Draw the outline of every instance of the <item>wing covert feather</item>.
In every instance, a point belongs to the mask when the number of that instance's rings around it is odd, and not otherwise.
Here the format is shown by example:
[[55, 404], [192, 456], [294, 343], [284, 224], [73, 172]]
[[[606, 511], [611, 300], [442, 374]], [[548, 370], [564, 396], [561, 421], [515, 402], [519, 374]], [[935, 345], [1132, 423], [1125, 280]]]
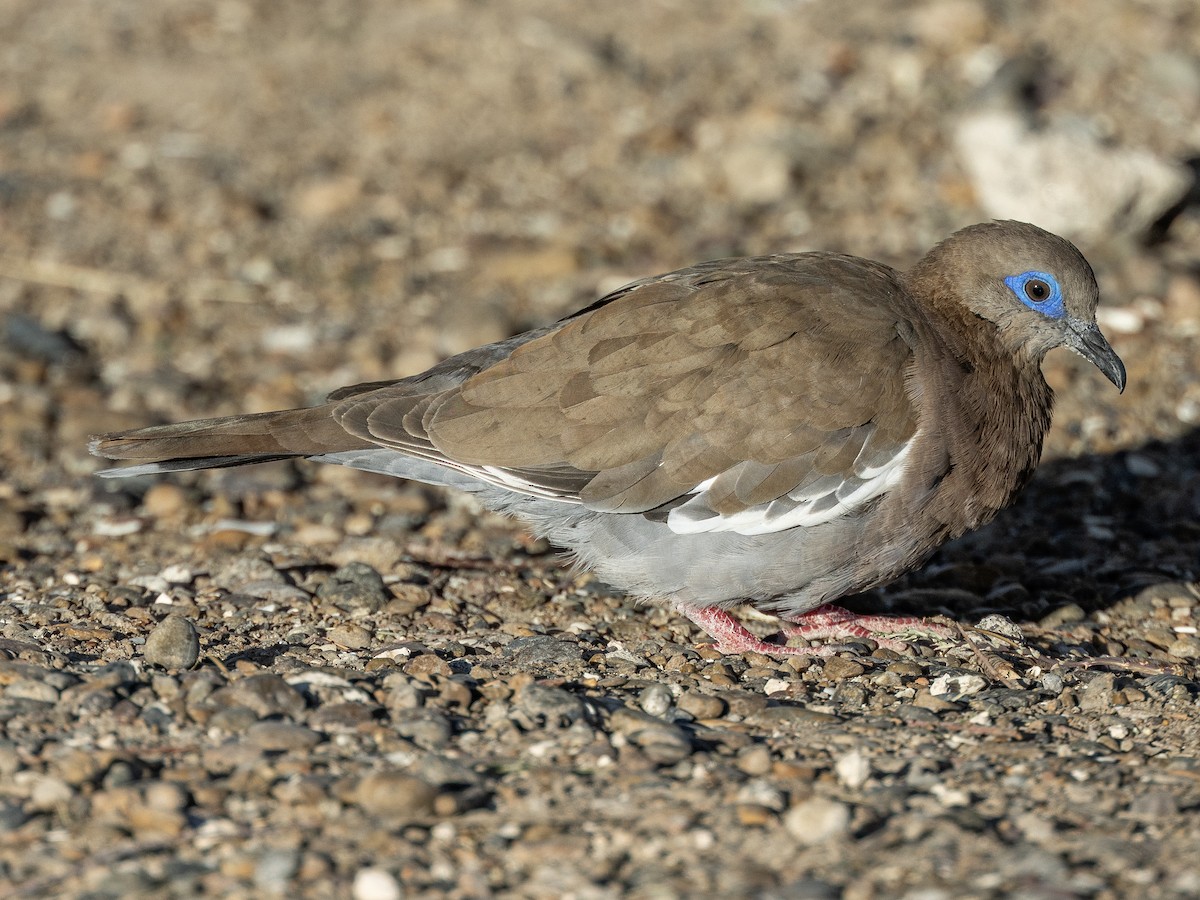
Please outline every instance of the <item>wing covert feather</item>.
[[804, 503], [823, 516], [831, 503], [825, 495], [796, 497], [805, 485], [832, 476], [846, 498], [871, 497], [881, 484], [863, 486], [876, 470], [891, 470], [915, 432], [917, 417], [905, 385], [912, 358], [903, 292], [891, 269], [831, 254], [764, 258], [723, 271], [717, 266], [699, 267], [629, 288], [519, 345], [504, 357], [479, 367], [464, 364], [459, 381], [440, 379], [435, 392], [412, 380], [346, 397], [337, 418], [355, 436], [436, 460], [511, 488], [516, 483], [597, 509], [642, 512], [686, 505], [697, 528], [712, 528], [712, 517], [743, 515], [776, 502], [770, 514], [787, 520], [790, 507]]

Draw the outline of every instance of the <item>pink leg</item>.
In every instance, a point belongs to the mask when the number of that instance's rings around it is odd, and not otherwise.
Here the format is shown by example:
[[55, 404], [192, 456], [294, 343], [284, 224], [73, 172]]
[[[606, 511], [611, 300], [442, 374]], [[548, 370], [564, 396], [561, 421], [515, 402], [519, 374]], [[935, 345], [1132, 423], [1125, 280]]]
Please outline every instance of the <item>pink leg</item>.
[[839, 652], [840, 648], [828, 645], [812, 647], [792, 647], [776, 644], [770, 644], [756, 637], [726, 611], [718, 607], [693, 607], [680, 604], [676, 608], [708, 634], [716, 639], [715, 649], [726, 654], [737, 654], [753, 652], [774, 656], [829, 656]]
[[882, 646], [892, 649], [903, 649], [905, 643], [878, 636], [910, 631], [918, 631], [941, 636], [952, 636], [955, 632], [951, 628], [914, 616], [897, 617], [880, 615], [861, 615], [832, 604], [827, 604], [797, 615], [780, 617], [788, 624], [781, 630], [786, 637], [800, 636], [806, 639], [863, 637], [873, 639]]
[[[868, 638], [885, 648], [902, 651], [908, 648], [904, 642], [880, 636], [902, 632], [915, 631], [940, 636], [954, 636], [954, 629], [917, 617], [895, 617], [879, 615], [860, 615], [830, 603], [797, 615], [780, 617], [786, 624], [781, 633], [786, 637], [801, 637], [805, 639], [832, 638]], [[763, 641], [751, 633], [725, 610], [718, 607], [693, 607], [677, 603], [677, 609], [716, 640], [715, 649], [728, 655], [755, 652], [772, 656], [829, 656], [848, 649], [837, 645], [822, 645], [806, 647], [794, 647]]]

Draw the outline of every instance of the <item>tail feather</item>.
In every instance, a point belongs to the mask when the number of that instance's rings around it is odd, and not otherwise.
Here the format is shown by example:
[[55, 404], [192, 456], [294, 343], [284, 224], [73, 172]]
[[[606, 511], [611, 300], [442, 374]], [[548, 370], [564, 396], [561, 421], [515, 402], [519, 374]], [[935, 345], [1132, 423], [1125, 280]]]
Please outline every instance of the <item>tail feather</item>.
[[332, 415], [333, 407], [325, 406], [191, 421], [94, 436], [89, 443], [89, 451], [95, 455], [114, 460], [144, 460], [142, 465], [104, 470], [100, 474], [106, 477], [124, 477], [165, 472], [234, 466], [297, 457], [365, 449], [376, 446], [347, 433]]

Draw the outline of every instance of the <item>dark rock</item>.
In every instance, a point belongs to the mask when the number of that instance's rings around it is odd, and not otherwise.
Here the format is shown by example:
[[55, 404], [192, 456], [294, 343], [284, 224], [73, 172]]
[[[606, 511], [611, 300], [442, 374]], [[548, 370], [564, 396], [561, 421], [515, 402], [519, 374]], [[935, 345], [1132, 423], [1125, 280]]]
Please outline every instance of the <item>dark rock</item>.
[[514, 664], [525, 669], [543, 667], [549, 669], [557, 669], [578, 663], [583, 656], [578, 643], [546, 635], [537, 635], [513, 639], [504, 649], [504, 655], [512, 659]]
[[364, 563], [354, 562], [343, 566], [332, 573], [327, 581], [317, 591], [317, 600], [333, 605], [350, 612], [362, 612], [371, 613], [379, 611], [387, 602], [390, 596], [380, 574], [372, 567]]

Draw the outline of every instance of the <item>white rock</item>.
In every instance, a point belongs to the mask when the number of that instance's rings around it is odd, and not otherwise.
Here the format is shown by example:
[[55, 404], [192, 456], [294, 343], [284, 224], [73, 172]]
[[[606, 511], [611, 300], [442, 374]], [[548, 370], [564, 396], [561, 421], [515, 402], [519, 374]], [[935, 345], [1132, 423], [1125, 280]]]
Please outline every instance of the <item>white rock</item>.
[[964, 789], [950, 787], [938, 782], [931, 787], [930, 792], [944, 807], [964, 807], [970, 804], [970, 795]]
[[161, 575], [155, 574], [134, 575], [128, 579], [128, 584], [138, 587], [142, 587], [149, 591], [155, 592], [160, 594], [169, 590], [170, 584]]
[[766, 780], [756, 778], [745, 783], [739, 790], [737, 794], [737, 801], [741, 803], [754, 804], [778, 812], [786, 806], [786, 802], [783, 792]]
[[856, 749], [849, 752], [837, 760], [834, 768], [839, 781], [851, 789], [856, 789], [864, 784], [871, 775], [871, 766], [869, 761], [861, 751]]
[[978, 693], [986, 687], [987, 683], [982, 677], [971, 673], [961, 674], [947, 674], [939, 675], [930, 685], [930, 693], [935, 696], [949, 695], [962, 696]]
[[1092, 239], [1114, 231], [1135, 232], [1145, 228], [1186, 192], [1191, 180], [1184, 166], [1162, 160], [1146, 150], [1107, 146], [1085, 128], [1059, 122], [1035, 131], [1017, 111], [989, 110], [968, 115], [959, 122], [955, 134], [956, 147], [981, 206], [990, 216], [1028, 221], [1071, 238]]
[[263, 349], [268, 352], [289, 353], [303, 353], [312, 349], [317, 342], [317, 337], [316, 329], [307, 324], [279, 325], [262, 333], [260, 337], [260, 343]]
[[1105, 331], [1122, 334], [1134, 334], [1139, 333], [1145, 328], [1145, 315], [1137, 309], [1126, 306], [1106, 306], [1097, 309], [1097, 322]]
[[195, 577], [194, 572], [189, 568], [185, 566], [177, 564], [173, 564], [166, 567], [159, 573], [159, 577], [169, 584], [190, 584]]
[[402, 900], [402, 891], [400, 885], [394, 876], [382, 868], [368, 867], [359, 870], [355, 875], [352, 887], [352, 895], [355, 900]]
[[788, 833], [798, 842], [805, 845], [814, 845], [839, 837], [848, 831], [850, 823], [850, 808], [843, 803], [822, 797], [812, 797], [797, 804], [784, 815], [783, 824]]
[[120, 520], [105, 520], [97, 521], [93, 527], [93, 533], [98, 536], [105, 537], [122, 537], [137, 533], [141, 531], [143, 524], [140, 520], [131, 518]]
[[1175, 413], [1180, 421], [1186, 424], [1192, 425], [1200, 423], [1200, 401], [1191, 398], [1180, 401], [1176, 408]]
[[769, 696], [776, 693], [786, 692], [792, 687], [792, 683], [783, 679], [771, 678], [764, 683], [764, 693]]
[[45, 204], [45, 211], [48, 218], [58, 221], [68, 221], [74, 217], [77, 207], [76, 199], [68, 192], [59, 190], [48, 197]]

